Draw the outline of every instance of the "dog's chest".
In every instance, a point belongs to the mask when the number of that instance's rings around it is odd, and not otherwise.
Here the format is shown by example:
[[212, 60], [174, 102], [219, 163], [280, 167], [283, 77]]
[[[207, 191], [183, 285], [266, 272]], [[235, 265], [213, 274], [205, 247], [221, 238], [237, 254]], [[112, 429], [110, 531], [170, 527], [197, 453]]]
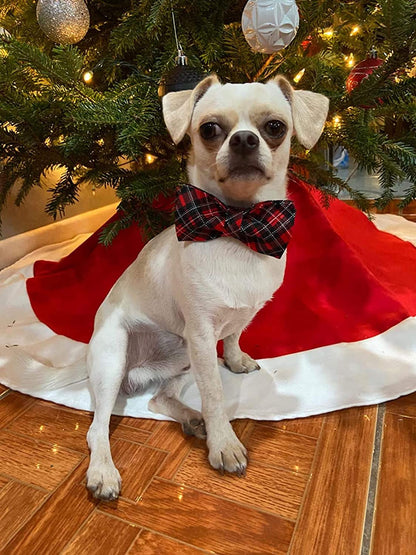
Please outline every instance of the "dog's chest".
[[184, 262], [188, 268], [187, 278], [192, 282], [192, 289], [196, 289], [201, 297], [205, 299], [207, 306], [235, 309], [245, 309], [257, 311], [269, 300], [282, 283], [285, 269], [286, 255], [280, 259], [260, 254], [248, 248], [237, 240], [230, 238], [220, 238], [209, 242], [201, 243], [186, 243], [183, 247]]

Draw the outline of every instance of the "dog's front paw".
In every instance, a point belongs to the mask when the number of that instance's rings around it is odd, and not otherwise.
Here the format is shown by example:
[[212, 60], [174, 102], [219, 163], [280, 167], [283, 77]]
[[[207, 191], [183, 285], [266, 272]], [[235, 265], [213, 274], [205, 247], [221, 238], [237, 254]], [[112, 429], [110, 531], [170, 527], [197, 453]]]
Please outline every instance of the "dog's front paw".
[[247, 373], [258, 370], [260, 369], [260, 365], [253, 359], [247, 354], [242, 352], [241, 357], [235, 360], [231, 360], [224, 358], [224, 364], [231, 372], [236, 373]]
[[212, 467], [218, 470], [222, 473], [225, 471], [238, 474], [240, 477], [245, 475], [248, 462], [247, 457], [247, 451], [243, 444], [237, 438], [234, 433], [233, 436], [229, 437], [226, 441], [216, 444], [210, 446], [208, 459]]
[[93, 466], [89, 466], [87, 473], [87, 488], [92, 493], [95, 498], [106, 500], [112, 500], [117, 499], [121, 489], [121, 478], [119, 472], [113, 464], [105, 464], [107, 465]]

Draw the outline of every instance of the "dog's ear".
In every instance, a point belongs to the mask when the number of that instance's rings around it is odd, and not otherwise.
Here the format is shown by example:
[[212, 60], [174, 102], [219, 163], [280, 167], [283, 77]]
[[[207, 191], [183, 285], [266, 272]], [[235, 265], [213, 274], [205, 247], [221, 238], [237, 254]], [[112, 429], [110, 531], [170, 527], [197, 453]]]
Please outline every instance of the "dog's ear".
[[322, 132], [327, 117], [329, 105], [329, 99], [321, 94], [303, 90], [295, 90], [287, 80], [282, 76], [277, 76], [273, 81], [281, 90], [291, 105], [294, 128], [295, 133], [300, 143], [308, 149], [312, 148], [318, 140]]
[[203, 80], [192, 90], [188, 90], [169, 93], [163, 97], [162, 101], [164, 121], [173, 140], [177, 144], [183, 139], [189, 127], [195, 105], [212, 85], [220, 83], [215, 75], [210, 75]]

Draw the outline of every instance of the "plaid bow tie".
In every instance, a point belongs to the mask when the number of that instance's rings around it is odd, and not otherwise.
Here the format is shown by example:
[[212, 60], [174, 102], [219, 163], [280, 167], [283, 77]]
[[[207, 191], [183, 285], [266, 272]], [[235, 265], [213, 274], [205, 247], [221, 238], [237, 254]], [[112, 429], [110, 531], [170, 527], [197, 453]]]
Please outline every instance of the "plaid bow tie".
[[176, 232], [179, 241], [208, 241], [220, 237], [232, 237], [241, 241], [250, 248], [260, 253], [280, 258], [285, 251], [291, 235], [290, 230], [294, 223], [295, 215], [295, 208], [293, 202], [288, 200], [266, 201], [260, 202], [246, 209], [228, 206], [211, 194], [190, 185], [185, 185], [177, 191], [175, 220]]

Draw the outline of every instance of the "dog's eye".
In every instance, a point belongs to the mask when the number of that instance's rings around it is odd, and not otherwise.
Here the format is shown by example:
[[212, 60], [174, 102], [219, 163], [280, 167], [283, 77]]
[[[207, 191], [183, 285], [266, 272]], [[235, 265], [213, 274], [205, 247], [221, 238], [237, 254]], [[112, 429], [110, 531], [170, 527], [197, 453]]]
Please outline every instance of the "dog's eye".
[[221, 127], [216, 123], [212, 122], [208, 122], [201, 125], [200, 130], [200, 134], [203, 139], [206, 140], [214, 139], [216, 137], [221, 134]]
[[278, 120], [270, 120], [272, 121], [268, 121], [265, 125], [265, 129], [268, 135], [273, 138], [279, 138], [283, 137], [286, 132], [286, 125], [282, 122]]

